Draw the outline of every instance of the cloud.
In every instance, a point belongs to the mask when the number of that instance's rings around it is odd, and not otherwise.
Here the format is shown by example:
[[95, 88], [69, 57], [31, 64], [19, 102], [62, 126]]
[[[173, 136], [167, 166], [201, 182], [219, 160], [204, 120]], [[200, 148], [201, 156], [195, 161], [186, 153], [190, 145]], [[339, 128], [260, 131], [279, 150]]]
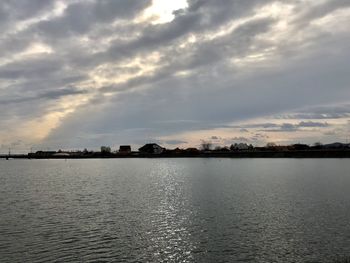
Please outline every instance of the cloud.
[[298, 126], [299, 127], [329, 127], [329, 124], [327, 123], [316, 122], [308, 121], [307, 122], [303, 121], [299, 123]]
[[306, 21], [311, 22], [317, 19], [322, 18], [330, 14], [331, 14], [340, 9], [349, 8], [350, 6], [350, 5], [349, 1], [343, 0], [333, 0], [331, 1], [326, 1], [322, 2], [319, 4], [312, 5], [309, 9], [305, 10], [298, 20], [301, 21]]
[[[325, 128], [331, 126], [327, 123], [308, 121], [303, 121], [296, 124], [295, 123], [291, 123], [275, 124], [271, 125], [261, 124], [261, 128], [268, 128], [270, 129], [264, 129], [261, 131], [270, 132], [294, 132], [309, 128]], [[258, 128], [260, 124], [256, 124], [255, 127]], [[273, 128], [275, 129], [271, 129], [271, 128]]]
[[40, 93], [35, 96], [29, 97], [23, 97], [25, 96], [20, 97], [4, 99], [0, 99], [0, 104], [5, 105], [15, 103], [21, 103], [29, 101], [42, 100], [55, 100], [65, 96], [69, 96], [87, 93], [85, 91], [79, 90], [73, 87], [66, 87], [68, 88], [56, 89], [51, 91], [47, 91]]
[[348, 104], [339, 103], [338, 105], [327, 105], [319, 106], [303, 109], [295, 113], [293, 113], [277, 115], [276, 118], [285, 119], [318, 119], [322, 120], [327, 119], [339, 119], [346, 118], [350, 117], [350, 105]]
[[166, 141], [163, 142], [170, 145], [174, 145], [187, 144], [188, 142], [181, 140], [168, 140]]
[[239, 137], [236, 137], [232, 138], [232, 141], [239, 142], [250, 142], [254, 139], [253, 138]]
[[[350, 117], [349, 66], [350, 44], [349, 29], [345, 27], [330, 27], [334, 24], [345, 24], [349, 22], [349, 2], [340, 0], [316, 2], [302, 1], [289, 2], [262, 0], [242, 1], [220, 0], [188, 0], [188, 6], [174, 12], [174, 19], [159, 24], [143, 16], [145, 10], [153, 3], [149, 0], [33, 1], [1, 1], [0, 6], [0, 27], [4, 33], [0, 40], [0, 109], [7, 111], [0, 116], [0, 126], [5, 127], [0, 134], [0, 143], [21, 139], [43, 145], [74, 147], [88, 147], [111, 143], [129, 143], [140, 144], [150, 138], [173, 145], [185, 143], [196, 144], [194, 134], [208, 131], [207, 139], [213, 134], [222, 141], [232, 138], [245, 138], [250, 141], [262, 141], [282, 133], [291, 140], [306, 131], [310, 133], [321, 131], [326, 133]], [[39, 139], [32, 139], [25, 130], [45, 131]], [[230, 136], [222, 136], [223, 130], [238, 133]], [[327, 23], [321, 21], [326, 17]]]
[[58, 37], [71, 37], [88, 33], [92, 28], [101, 24], [106, 24], [111, 23], [115, 20], [131, 19], [152, 3], [148, 0], [130, 0], [126, 1], [120, 0], [100, 0], [98, 1], [82, 1], [73, 3], [67, 6], [63, 15], [50, 20], [44, 20], [39, 22], [36, 26], [38, 33], [45, 36]]

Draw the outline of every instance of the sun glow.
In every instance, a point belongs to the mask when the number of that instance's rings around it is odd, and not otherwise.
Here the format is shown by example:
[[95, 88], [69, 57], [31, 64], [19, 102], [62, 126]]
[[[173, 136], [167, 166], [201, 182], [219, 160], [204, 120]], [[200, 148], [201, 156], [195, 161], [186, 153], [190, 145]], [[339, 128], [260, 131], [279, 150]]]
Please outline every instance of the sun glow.
[[187, 0], [168, 1], [160, 0], [153, 0], [152, 4], [149, 8], [145, 10], [144, 15], [144, 19], [149, 20], [151, 20], [153, 24], [159, 24], [171, 22], [174, 18], [175, 17], [173, 13], [174, 11], [186, 8], [188, 5]]

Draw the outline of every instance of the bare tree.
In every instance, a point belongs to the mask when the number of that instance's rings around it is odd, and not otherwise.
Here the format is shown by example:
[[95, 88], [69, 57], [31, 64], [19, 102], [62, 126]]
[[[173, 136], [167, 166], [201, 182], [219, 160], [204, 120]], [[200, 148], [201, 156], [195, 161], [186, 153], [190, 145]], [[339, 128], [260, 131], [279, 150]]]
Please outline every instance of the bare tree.
[[268, 148], [272, 148], [277, 146], [277, 144], [273, 142], [270, 142], [266, 144], [267, 149]]
[[106, 154], [111, 153], [111, 148], [108, 146], [101, 146], [101, 153], [108, 153]]
[[201, 149], [204, 151], [210, 151], [212, 148], [212, 144], [211, 142], [203, 141], [202, 141], [201, 145]]
[[322, 143], [320, 142], [315, 142], [313, 146], [317, 147], [321, 147], [322, 145]]

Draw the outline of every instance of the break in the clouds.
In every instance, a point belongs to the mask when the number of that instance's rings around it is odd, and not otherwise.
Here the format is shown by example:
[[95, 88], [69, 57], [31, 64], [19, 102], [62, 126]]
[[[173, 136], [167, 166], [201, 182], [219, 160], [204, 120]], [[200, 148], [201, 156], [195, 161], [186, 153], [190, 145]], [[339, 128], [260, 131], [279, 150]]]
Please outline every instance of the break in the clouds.
[[144, 142], [155, 141], [170, 147], [184, 147], [197, 146], [203, 140], [219, 144], [228, 144], [240, 141], [255, 144], [301, 142], [310, 143], [315, 142], [345, 141], [349, 135], [350, 105], [350, 27], [350, 2], [342, 0], [308, 0], [288, 1], [266, 0], [190, 0], [186, 1], [136, 0], [6, 0], [0, 2], [0, 138], [1, 152], [10, 147], [17, 151], [33, 148], [92, 148], [107, 144], [114, 146], [121, 144], [139, 145]]

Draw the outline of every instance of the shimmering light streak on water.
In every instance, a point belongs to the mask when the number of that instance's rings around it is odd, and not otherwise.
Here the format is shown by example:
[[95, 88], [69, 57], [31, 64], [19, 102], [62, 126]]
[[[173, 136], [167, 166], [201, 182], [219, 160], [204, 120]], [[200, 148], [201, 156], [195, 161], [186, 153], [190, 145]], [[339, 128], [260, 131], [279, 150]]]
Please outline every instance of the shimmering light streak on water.
[[0, 262], [197, 262], [326, 262], [339, 256], [350, 255], [350, 194], [350, 164], [348, 160], [238, 159], [125, 159], [119, 160], [22, 160], [0, 161]]

